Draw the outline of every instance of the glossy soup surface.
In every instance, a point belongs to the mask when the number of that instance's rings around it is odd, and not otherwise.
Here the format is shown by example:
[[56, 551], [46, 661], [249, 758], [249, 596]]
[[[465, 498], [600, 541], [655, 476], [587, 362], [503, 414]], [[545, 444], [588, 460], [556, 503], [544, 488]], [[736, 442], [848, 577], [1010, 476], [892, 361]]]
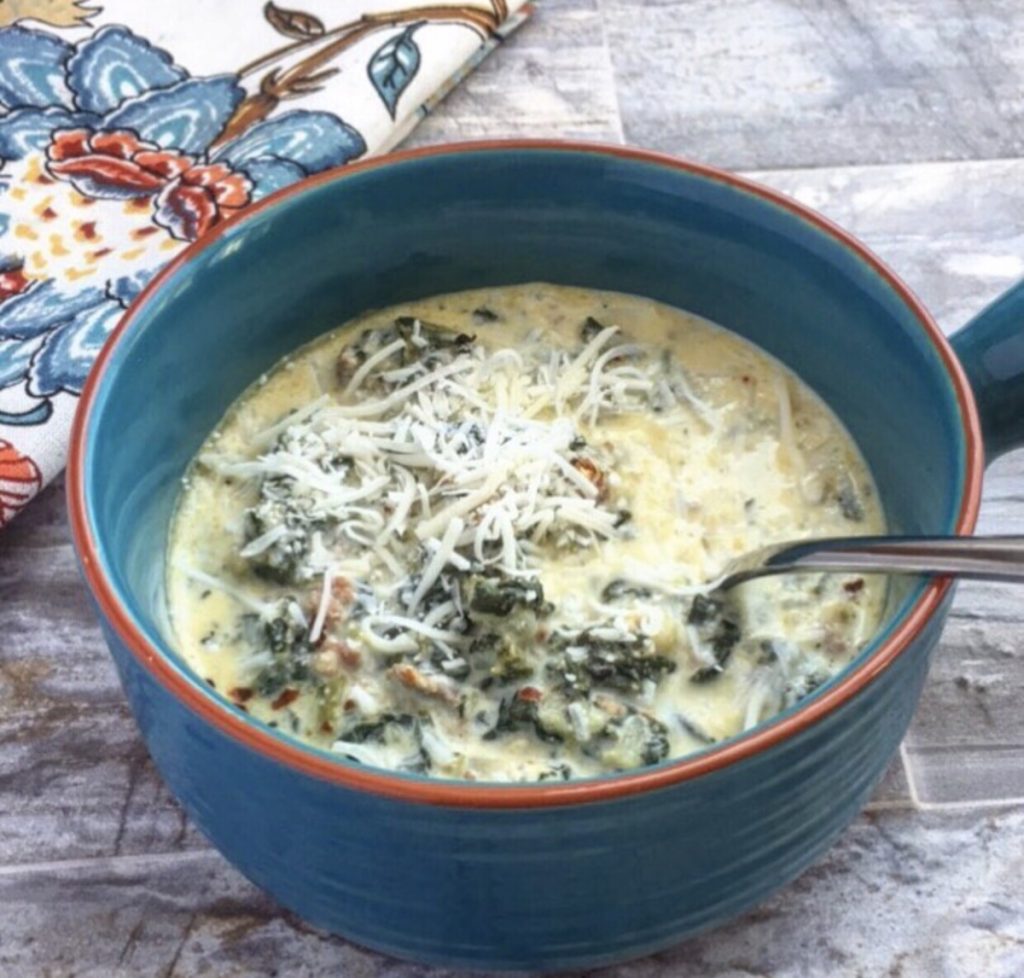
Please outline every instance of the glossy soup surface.
[[702, 319], [639, 297], [533, 283], [434, 297], [367, 315], [294, 352], [244, 393], [205, 442], [185, 480], [173, 527], [167, 575], [171, 617], [179, 649], [193, 669], [236, 705], [286, 733], [367, 765], [452, 778], [506, 781], [564, 779], [634, 768], [705, 748], [797, 703], [847, 664], [879, 626], [885, 581], [856, 575], [800, 575], [751, 582], [721, 597], [707, 587], [731, 557], [772, 542], [798, 537], [884, 533], [884, 520], [870, 473], [848, 434], [823, 402], [786, 368], [747, 341]]

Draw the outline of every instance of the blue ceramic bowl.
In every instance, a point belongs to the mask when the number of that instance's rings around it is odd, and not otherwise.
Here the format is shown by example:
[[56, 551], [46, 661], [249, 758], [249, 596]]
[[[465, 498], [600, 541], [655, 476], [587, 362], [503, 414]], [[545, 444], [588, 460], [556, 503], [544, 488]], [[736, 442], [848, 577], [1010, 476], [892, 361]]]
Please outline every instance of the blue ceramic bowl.
[[509, 143], [452, 147], [405, 154], [323, 175], [280, 194], [216, 230], [161, 273], [125, 318], [106, 348], [81, 400], [70, 462], [69, 496], [77, 551], [123, 685], [154, 760], [192, 819], [235, 866], [303, 918], [364, 945], [421, 961], [478, 968], [549, 969], [599, 965], [654, 951], [741, 912], [801, 872], [829, 846], [867, 799], [909, 724], [952, 595], [948, 581], [911, 581], [897, 594], [880, 637], [842, 675], [798, 708], [703, 754], [625, 775], [557, 785], [488, 786], [372, 771], [288, 740], [239, 711], [185, 668], [164, 636], [163, 574], [168, 523], [183, 471], [204, 437], [247, 384], [286, 352], [361, 312], [417, 297], [480, 286], [542, 280], [646, 295], [725, 324], [787, 362], [832, 405], [860, 443], [877, 478], [892, 526], [908, 533], [969, 533], [975, 525], [984, 457], [1015, 444], [1024, 429], [1023, 340], [1011, 334], [1024, 302], [1019, 292], [985, 314], [955, 341], [966, 371], [928, 315], [898, 279], [854, 239], [793, 201], [729, 174], [650, 153], [588, 145]]

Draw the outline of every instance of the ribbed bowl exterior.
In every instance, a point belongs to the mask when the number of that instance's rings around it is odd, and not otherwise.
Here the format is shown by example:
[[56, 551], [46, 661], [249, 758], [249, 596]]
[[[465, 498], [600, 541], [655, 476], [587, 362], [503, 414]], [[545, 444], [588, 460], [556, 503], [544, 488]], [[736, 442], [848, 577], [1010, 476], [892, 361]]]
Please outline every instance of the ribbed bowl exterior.
[[655, 951], [738, 914], [795, 877], [822, 853], [858, 812], [894, 754], [912, 715], [946, 611], [942, 609], [903, 655], [852, 700], [803, 733], [726, 769], [659, 790], [611, 802], [527, 810], [460, 809], [407, 803], [358, 792], [294, 771], [249, 749], [196, 717], [152, 678], [109, 629], [105, 632], [132, 708], [157, 766], [202, 832], [243, 873], [305, 919], [363, 945], [419, 961], [464, 968], [553, 970], [604, 965]]

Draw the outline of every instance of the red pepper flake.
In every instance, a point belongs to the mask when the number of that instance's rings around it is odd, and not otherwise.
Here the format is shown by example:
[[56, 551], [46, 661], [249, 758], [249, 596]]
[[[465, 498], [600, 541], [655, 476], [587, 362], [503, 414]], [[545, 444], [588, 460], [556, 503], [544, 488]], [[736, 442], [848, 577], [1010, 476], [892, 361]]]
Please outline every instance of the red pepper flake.
[[852, 595], [857, 593], [863, 589], [865, 583], [862, 577], [854, 580], [844, 583], [843, 587], [846, 592]]
[[329, 722], [325, 721], [321, 723], [320, 729], [322, 733], [329, 734], [333, 732], [333, 728]]
[[237, 687], [229, 690], [229, 696], [237, 702], [242, 703], [249, 701], [253, 697], [254, 692], [251, 688], [245, 687]]
[[529, 702], [537, 702], [541, 700], [543, 695], [539, 689], [531, 686], [525, 686], [520, 689], [517, 694], [518, 699]]
[[745, 374], [740, 377], [742, 383], [747, 384], [752, 383], [752, 379], [749, 374]]
[[36, 183], [47, 185], [56, 182], [51, 178], [45, 174], [40, 174], [36, 179]]
[[96, 230], [96, 222], [92, 221], [81, 223], [79, 230], [88, 241], [94, 239], [98, 236]]
[[356, 708], [356, 704], [355, 700], [351, 699], [346, 699], [343, 703], [343, 709], [347, 712], [349, 712]]
[[42, 210], [40, 216], [45, 220], [51, 220], [56, 219], [58, 215], [56, 211], [51, 207], [48, 206]]
[[153, 234], [158, 233], [159, 229], [156, 227], [149, 225], [144, 226], [144, 227], [136, 229], [131, 232], [132, 237], [137, 240], [142, 239]]
[[594, 486], [597, 491], [599, 500], [604, 498], [606, 491], [606, 484], [604, 474], [594, 461], [586, 457], [579, 457], [571, 460], [570, 464], [578, 471]]
[[296, 700], [300, 696], [299, 691], [295, 689], [287, 688], [280, 693], [280, 694], [271, 704], [272, 709], [277, 710], [284, 708]]
[[105, 247], [96, 250], [91, 253], [91, 256], [96, 259], [102, 258], [111, 253], [113, 249], [109, 247]]

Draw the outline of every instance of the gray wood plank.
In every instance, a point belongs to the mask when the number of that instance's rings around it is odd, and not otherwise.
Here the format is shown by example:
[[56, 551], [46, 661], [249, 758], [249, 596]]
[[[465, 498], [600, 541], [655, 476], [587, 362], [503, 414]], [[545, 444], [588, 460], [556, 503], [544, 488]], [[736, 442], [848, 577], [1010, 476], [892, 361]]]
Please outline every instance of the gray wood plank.
[[531, 22], [510, 37], [446, 99], [440, 110], [424, 119], [403, 146], [414, 146], [451, 141], [518, 137], [586, 139], [619, 142], [623, 137], [611, 61], [601, 15], [593, 0], [542, 0]]
[[164, 787], [139, 738], [75, 566], [64, 510], [63, 479], [52, 486], [0, 537], [0, 864], [130, 853], [178, 851], [207, 845]]
[[0, 832], [3, 865], [46, 859], [84, 858], [127, 853], [179, 851], [208, 846], [171, 796], [151, 763], [125, 704], [85, 705], [69, 700], [49, 707], [8, 713], [0, 722]]
[[1024, 6], [1012, 0], [847, 0], [599, 0], [606, 22], [627, 140], [734, 168], [834, 165], [1018, 156], [1024, 148], [1024, 52], [1018, 40], [1024, 33]]
[[925, 163], [892, 167], [859, 166], [748, 172], [753, 176], [817, 209], [859, 237], [904, 278], [913, 291], [919, 295], [947, 333], [954, 332], [1002, 292], [1024, 276], [1024, 195], [1021, 191], [1024, 163], [1018, 159], [959, 163]]

